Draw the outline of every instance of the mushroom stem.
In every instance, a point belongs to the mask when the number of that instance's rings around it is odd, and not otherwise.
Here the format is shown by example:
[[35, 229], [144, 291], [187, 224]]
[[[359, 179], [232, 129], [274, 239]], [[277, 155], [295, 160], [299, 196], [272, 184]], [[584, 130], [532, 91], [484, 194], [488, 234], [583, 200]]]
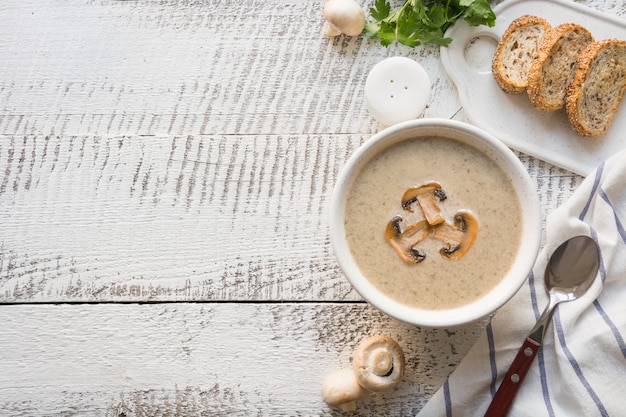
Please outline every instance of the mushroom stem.
[[459, 260], [466, 255], [473, 245], [478, 233], [479, 228], [477, 219], [468, 211], [459, 211], [454, 218], [454, 225], [443, 223], [437, 226], [434, 231], [433, 237], [446, 244], [439, 252], [443, 257], [453, 261]]
[[433, 226], [445, 222], [445, 218], [438, 204], [439, 199], [435, 193], [436, 191], [426, 193], [419, 196], [417, 198], [418, 203], [421, 208], [425, 218], [430, 225]]
[[342, 32], [336, 27], [331, 23], [329, 21], [326, 26], [325, 31], [326, 36], [331, 37], [339, 36]]
[[402, 218], [397, 216], [388, 222], [385, 235], [388, 242], [396, 251], [402, 260], [408, 263], [413, 264], [418, 263], [424, 260], [426, 255], [421, 251], [415, 249], [415, 246], [431, 234], [432, 228], [425, 219], [421, 221], [409, 226], [403, 231], [401, 226]]
[[356, 400], [364, 397], [368, 395], [368, 391], [361, 386], [358, 381], [355, 374], [352, 369], [343, 369], [329, 375], [325, 380], [322, 386], [322, 394], [325, 401], [329, 406], [340, 407], [342, 411], [349, 412], [356, 410]]
[[385, 349], [378, 349], [372, 353], [372, 371], [375, 375], [382, 376], [386, 376], [392, 371], [393, 367], [393, 358], [391, 354]]

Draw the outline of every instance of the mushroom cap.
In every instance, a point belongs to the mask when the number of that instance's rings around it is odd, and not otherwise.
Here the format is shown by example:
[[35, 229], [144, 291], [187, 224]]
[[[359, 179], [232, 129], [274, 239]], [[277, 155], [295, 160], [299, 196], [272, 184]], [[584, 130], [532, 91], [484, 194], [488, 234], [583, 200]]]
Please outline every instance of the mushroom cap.
[[435, 181], [431, 181], [416, 187], [412, 187], [407, 189], [404, 193], [402, 199], [401, 204], [404, 210], [411, 212], [413, 211], [411, 207], [412, 204], [417, 201], [419, 196], [424, 194], [433, 192], [439, 201], [446, 199], [446, 194], [441, 185], [441, 184]]
[[417, 244], [430, 235], [432, 229], [426, 220], [421, 221], [402, 230], [401, 226], [402, 218], [397, 216], [388, 222], [385, 233], [386, 240], [396, 251], [400, 258], [406, 263], [413, 264], [421, 262], [425, 257], [424, 253], [414, 248]]
[[353, 370], [360, 385], [369, 391], [376, 392], [385, 391], [391, 389], [397, 385], [403, 377], [405, 366], [405, 358], [402, 349], [396, 341], [387, 336], [372, 336], [365, 339], [358, 345], [354, 355], [353, 364]]
[[354, 0], [328, 0], [324, 7], [323, 12], [324, 16], [329, 23], [333, 33], [336, 33], [337, 30], [349, 36], [357, 36], [363, 31], [365, 24], [365, 14], [363, 8]]
[[440, 254], [445, 258], [454, 261], [461, 259], [472, 247], [477, 236], [479, 229], [478, 221], [470, 211], [462, 210], [455, 214], [454, 221], [454, 226], [450, 225], [445, 225], [439, 230], [439, 224], [435, 230], [434, 237], [448, 245], [440, 250]]
[[322, 386], [322, 394], [326, 403], [331, 406], [339, 406], [345, 411], [354, 411], [356, 408], [356, 400], [369, 394], [358, 382], [355, 374], [352, 369], [343, 369], [327, 376]]

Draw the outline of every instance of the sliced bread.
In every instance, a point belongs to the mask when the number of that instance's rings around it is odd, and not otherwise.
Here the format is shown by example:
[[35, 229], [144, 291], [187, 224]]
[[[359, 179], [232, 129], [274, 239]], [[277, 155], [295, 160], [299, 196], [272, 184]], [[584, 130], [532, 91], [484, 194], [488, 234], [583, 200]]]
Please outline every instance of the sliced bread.
[[566, 109], [569, 120], [574, 130], [581, 136], [590, 137], [600, 136], [608, 129], [614, 118], [626, 90], [626, 41], [615, 39], [607, 39], [592, 43], [585, 48], [579, 57], [572, 82], [569, 87], [566, 99]]
[[540, 110], [549, 111], [554, 111], [564, 107], [567, 88], [573, 77], [579, 55], [586, 46], [594, 41], [593, 37], [589, 30], [577, 24], [565, 23], [552, 28], [548, 33], [540, 45], [537, 53], [531, 63], [528, 73], [528, 83], [527, 92], [533, 106]]
[[505, 31], [496, 49], [492, 62], [492, 70], [494, 78], [501, 89], [508, 93], [521, 93], [526, 90], [528, 83], [528, 71], [532, 61], [538, 50], [539, 45], [551, 28], [550, 24], [544, 19], [536, 16], [524, 15], [514, 20]]

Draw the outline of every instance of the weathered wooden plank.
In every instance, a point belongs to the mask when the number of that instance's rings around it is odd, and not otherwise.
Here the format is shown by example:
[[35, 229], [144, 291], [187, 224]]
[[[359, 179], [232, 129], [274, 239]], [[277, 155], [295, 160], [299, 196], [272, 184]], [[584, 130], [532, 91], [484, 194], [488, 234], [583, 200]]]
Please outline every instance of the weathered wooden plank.
[[[146, 135], [231, 134], [370, 133], [380, 128], [368, 114], [363, 101], [363, 85], [371, 67], [385, 57], [399, 55], [412, 57], [423, 64], [433, 83], [433, 96], [424, 116], [451, 118], [459, 112], [460, 104], [439, 60], [438, 48], [429, 46], [412, 49], [395, 45], [385, 48], [364, 37], [327, 39], [323, 34], [322, 0], [221, 1], [107, 1], [43, 2], [36, 0], [4, 0], [0, 6], [0, 92], [0, 135]], [[596, 9], [622, 16], [626, 15], [625, 5], [613, 1], [590, 0], [578, 2]]]
[[327, 232], [328, 203], [337, 169], [363, 138], [357, 136], [341, 137], [323, 136], [161, 137], [141, 137], [97, 138], [91, 137], [49, 138], [29, 137], [0, 140], [0, 219], [0, 280], [3, 300], [117, 300], [138, 297], [142, 299], [294, 299], [345, 298], [350, 291], [334, 264]]
[[360, 340], [371, 334], [386, 334], [397, 340], [406, 352], [407, 366], [404, 381], [393, 392], [374, 395], [360, 402], [361, 412], [355, 415], [414, 415], [449, 374], [484, 327], [484, 320], [458, 329], [423, 329], [396, 322], [365, 304], [248, 304], [174, 303], [161, 304], [25, 305], [3, 306], [0, 310], [2, 333], [0, 340], [0, 415], [25, 416], [83, 415], [87, 416], [243, 415], [333, 415], [321, 398], [321, 384], [328, 373], [350, 366], [353, 350]]
[[[6, 301], [243, 300], [359, 300], [341, 273], [333, 256], [328, 233], [328, 210], [333, 186], [339, 169], [367, 136], [361, 135], [129, 137], [16, 137], [0, 139], [0, 300]], [[546, 214], [570, 195], [582, 178], [520, 154], [537, 184]]]
[[0, 73], [0, 135], [106, 135], [269, 134], [370, 132], [379, 128], [368, 114], [363, 101], [363, 85], [371, 67], [385, 57], [400, 54], [416, 58], [425, 66], [435, 86], [427, 116], [452, 117], [460, 107], [457, 97], [448, 93], [453, 87], [443, 72], [436, 47], [425, 47], [414, 50], [396, 46], [385, 48], [364, 37], [327, 39], [324, 35], [323, 1], [282, 0], [262, 1], [105, 1], [51, 2], [6, 0], [0, 6], [0, 54], [3, 58]]

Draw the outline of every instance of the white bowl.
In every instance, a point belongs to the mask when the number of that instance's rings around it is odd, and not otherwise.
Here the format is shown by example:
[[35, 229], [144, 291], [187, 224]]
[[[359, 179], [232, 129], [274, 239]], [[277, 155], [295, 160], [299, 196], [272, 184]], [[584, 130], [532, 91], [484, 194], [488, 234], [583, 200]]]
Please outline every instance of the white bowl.
[[[534, 264], [540, 247], [541, 235], [541, 211], [536, 189], [524, 166], [512, 151], [496, 138], [480, 129], [465, 123], [442, 119], [422, 119], [404, 122], [390, 127], [375, 135], [361, 146], [348, 161], [340, 173], [333, 192], [330, 213], [330, 233], [332, 245], [339, 264], [346, 277], [358, 293], [371, 304], [383, 312], [401, 321], [427, 327], [450, 327], [473, 321], [486, 316], [495, 311], [510, 299], [520, 288], [527, 278]], [[347, 195], [352, 182], [361, 170], [375, 155], [392, 145], [408, 138], [442, 136], [473, 146], [489, 156], [509, 177], [520, 201], [522, 216], [522, 233], [521, 242], [511, 268], [489, 292], [475, 301], [454, 308], [429, 310], [409, 306], [391, 298], [374, 286], [362, 273], [352, 255], [345, 236], [344, 219]]]

